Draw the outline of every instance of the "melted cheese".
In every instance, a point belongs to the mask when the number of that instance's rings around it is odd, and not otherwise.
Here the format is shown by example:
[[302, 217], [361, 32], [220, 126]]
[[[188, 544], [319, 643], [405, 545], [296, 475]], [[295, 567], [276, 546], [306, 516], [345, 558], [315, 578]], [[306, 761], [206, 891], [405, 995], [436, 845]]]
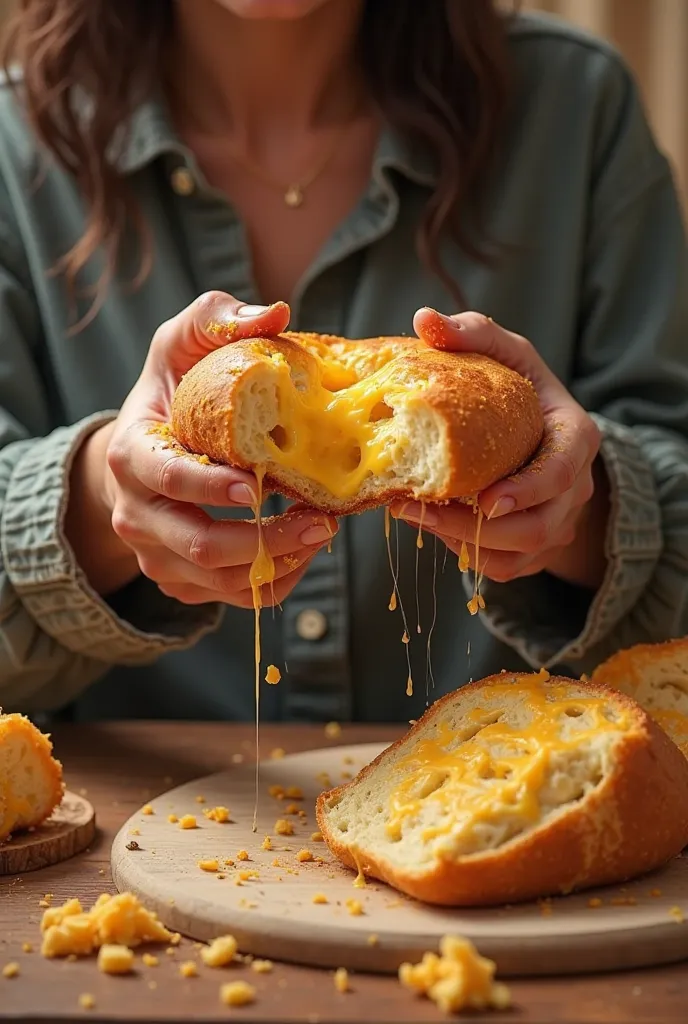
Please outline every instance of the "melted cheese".
[[[525, 678], [518, 684], [523, 703], [530, 711], [530, 723], [517, 728], [495, 717], [499, 708], [514, 692], [514, 683], [492, 685], [484, 690], [491, 709], [477, 709], [466, 715], [465, 724], [475, 729], [475, 734], [462, 742], [447, 723], [440, 722], [434, 735], [421, 739], [413, 750], [396, 765], [402, 780], [391, 793], [386, 833], [394, 842], [401, 838], [404, 822], [417, 818], [427, 800], [447, 815], [444, 823], [424, 829], [422, 841], [427, 842], [440, 835], [467, 836], [480, 824], [498, 821], [506, 810], [536, 824], [541, 812], [539, 793], [546, 781], [550, 759], [554, 754], [571, 752], [602, 732], [623, 730], [622, 720], [611, 721], [605, 714], [609, 702], [597, 697], [572, 697], [564, 685], [546, 687]], [[574, 723], [578, 719], [585, 723], [577, 728]]]
[[393, 588], [388, 610], [393, 611], [397, 609], [397, 598], [402, 617], [404, 631], [402, 637], [406, 650], [407, 666], [408, 672], [405, 695], [412, 696], [413, 692], [413, 684], [409, 645], [408, 625], [404, 608], [399, 591], [398, 580], [398, 524], [395, 518], [395, 532], [397, 544], [397, 565], [393, 564], [390, 540], [390, 532], [391, 526], [389, 508], [385, 506], [384, 515], [384, 531], [390, 569], [393, 582]]
[[[305, 390], [298, 390], [291, 379], [289, 362], [276, 354], [272, 358], [277, 375], [279, 423], [265, 439], [266, 458], [282, 468], [298, 472], [324, 487], [336, 498], [347, 500], [357, 493], [367, 476], [384, 472], [391, 462], [394, 448], [400, 443], [387, 401], [406, 392], [405, 386], [394, 379], [395, 366], [384, 366], [358, 382], [351, 371], [335, 362], [318, 358], [319, 379], [310, 382]], [[420, 382], [414, 391], [423, 386]]]
[[403, 963], [399, 969], [399, 979], [404, 986], [414, 991], [428, 996], [444, 1013], [460, 1011], [465, 1008], [480, 1010], [489, 1008], [504, 1009], [510, 1005], [510, 993], [505, 985], [494, 981], [496, 966], [494, 962], [479, 955], [472, 943], [462, 938], [446, 936], [440, 942], [440, 956], [432, 952], [425, 953], [420, 964]]

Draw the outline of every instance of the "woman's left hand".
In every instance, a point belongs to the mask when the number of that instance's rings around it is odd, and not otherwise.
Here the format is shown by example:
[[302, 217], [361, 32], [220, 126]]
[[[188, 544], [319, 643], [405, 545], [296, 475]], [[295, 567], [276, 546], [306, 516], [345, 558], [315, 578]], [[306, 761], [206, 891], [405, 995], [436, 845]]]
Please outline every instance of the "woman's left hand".
[[604, 469], [598, 457], [601, 436], [592, 419], [551, 372], [529, 341], [500, 327], [489, 318], [474, 312], [448, 317], [426, 307], [417, 312], [413, 323], [419, 337], [438, 349], [485, 354], [532, 380], [544, 413], [545, 431], [540, 449], [529, 464], [509, 478], [496, 483], [479, 495], [479, 504], [485, 516], [480, 537], [479, 565], [475, 565], [475, 514], [470, 507], [457, 503], [443, 506], [396, 502], [391, 509], [393, 515], [418, 526], [422, 518], [423, 528], [437, 535], [458, 556], [465, 541], [473, 567], [493, 581], [502, 582], [546, 571], [572, 583], [596, 589], [601, 584], [606, 567], [605, 540], [609, 506], [608, 483]]

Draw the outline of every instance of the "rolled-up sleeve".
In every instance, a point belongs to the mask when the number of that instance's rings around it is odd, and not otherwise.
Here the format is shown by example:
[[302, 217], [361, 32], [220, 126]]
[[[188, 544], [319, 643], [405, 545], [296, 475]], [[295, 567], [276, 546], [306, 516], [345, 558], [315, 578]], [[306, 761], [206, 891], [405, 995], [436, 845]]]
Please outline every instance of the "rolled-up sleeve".
[[655, 642], [688, 634], [688, 267], [681, 213], [670, 171], [653, 144], [632, 81], [624, 75], [612, 140], [594, 183], [580, 294], [577, 357], [570, 389], [583, 406], [593, 414], [602, 434], [601, 456], [610, 482], [611, 509], [606, 538], [608, 568], [602, 585], [594, 595], [543, 573], [504, 584], [485, 583], [487, 609], [484, 620], [489, 630], [516, 649], [529, 664], [588, 671], [615, 650], [640, 642]]
[[114, 664], [143, 664], [170, 650], [188, 647], [217, 625], [221, 611], [215, 606], [187, 607], [162, 595], [154, 584], [142, 577], [105, 602], [93, 591], [77, 563], [63, 531], [71, 465], [74, 455], [87, 436], [116, 413], [104, 412], [72, 425], [54, 428], [39, 369], [42, 338], [40, 317], [16, 241], [16, 233], [0, 219], [0, 705], [6, 710], [36, 711], [54, 709], [67, 703]]

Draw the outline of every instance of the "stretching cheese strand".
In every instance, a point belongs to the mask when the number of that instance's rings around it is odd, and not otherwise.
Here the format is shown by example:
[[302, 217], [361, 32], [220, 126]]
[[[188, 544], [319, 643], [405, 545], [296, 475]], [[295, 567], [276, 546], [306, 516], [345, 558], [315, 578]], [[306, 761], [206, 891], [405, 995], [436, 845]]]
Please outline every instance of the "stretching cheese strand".
[[[397, 600], [401, 612], [404, 631], [402, 640], [405, 644], [408, 670], [406, 693], [410, 697], [413, 692], [413, 685], [410, 655], [408, 647], [408, 625], [398, 585], [398, 559], [396, 569], [392, 558], [390, 539], [390, 517], [389, 508], [385, 506], [384, 517], [384, 529], [390, 569], [393, 581], [393, 594], [394, 602], [390, 601], [390, 610], [394, 611], [397, 606]], [[397, 556], [398, 554], [398, 525], [395, 519], [395, 534], [397, 545]]]
[[253, 510], [257, 529], [258, 549], [250, 569], [249, 578], [252, 594], [255, 624], [254, 643], [255, 679], [255, 788], [253, 824], [253, 832], [257, 831], [258, 796], [259, 788], [259, 753], [260, 749], [259, 738], [260, 683], [261, 646], [260, 623], [260, 614], [262, 606], [261, 586], [268, 584], [273, 585], [275, 573], [274, 562], [265, 542], [261, 514], [264, 467], [256, 467], [257, 493], [256, 504]]

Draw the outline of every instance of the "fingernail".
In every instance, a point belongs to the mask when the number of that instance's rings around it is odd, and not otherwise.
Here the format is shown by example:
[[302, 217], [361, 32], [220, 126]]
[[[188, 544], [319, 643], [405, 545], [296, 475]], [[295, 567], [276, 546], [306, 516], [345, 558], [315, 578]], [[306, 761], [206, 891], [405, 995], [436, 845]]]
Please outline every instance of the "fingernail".
[[300, 541], [305, 545], [316, 545], [325, 543], [332, 539], [334, 532], [328, 526], [320, 524], [316, 524], [305, 529], [300, 535]]
[[245, 483], [233, 483], [228, 488], [228, 494], [230, 501], [238, 505], [254, 506], [257, 501], [257, 496], [251, 487]]
[[240, 318], [251, 318], [259, 316], [267, 312], [270, 307], [263, 305], [258, 305], [246, 304], [239, 307], [236, 312], [236, 316]]
[[430, 527], [436, 525], [438, 520], [437, 515], [434, 511], [423, 506], [419, 503], [411, 502], [401, 506], [399, 513], [400, 518]]
[[516, 499], [511, 496], [501, 496], [495, 503], [488, 515], [488, 520], [492, 520], [513, 512], [517, 504]]

